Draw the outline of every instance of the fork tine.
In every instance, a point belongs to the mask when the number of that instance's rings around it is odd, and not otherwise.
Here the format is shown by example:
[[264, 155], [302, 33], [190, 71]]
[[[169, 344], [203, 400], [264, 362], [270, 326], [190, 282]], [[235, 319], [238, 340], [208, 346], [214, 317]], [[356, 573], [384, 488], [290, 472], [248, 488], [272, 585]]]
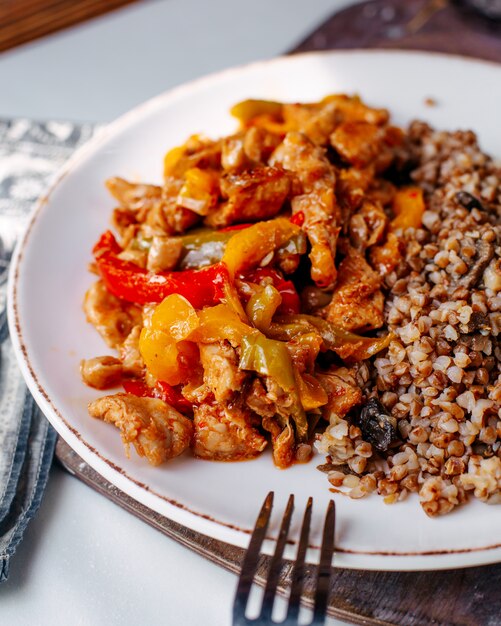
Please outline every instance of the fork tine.
[[233, 622], [235, 626], [248, 623], [245, 617], [246, 607], [259, 559], [261, 546], [265, 537], [271, 514], [273, 504], [274, 492], [269, 492], [263, 504], [259, 514], [245, 555], [237, 588], [233, 609]]
[[329, 591], [329, 586], [332, 568], [332, 558], [334, 551], [335, 517], [335, 505], [332, 499], [328, 506], [324, 525], [321, 549], [320, 560], [318, 567], [316, 590], [316, 596], [313, 619], [310, 626], [322, 626], [325, 622]]
[[275, 551], [271, 560], [268, 577], [265, 589], [261, 613], [261, 617], [265, 620], [271, 620], [275, 596], [280, 574], [283, 554], [294, 507], [294, 496], [290, 495], [283, 518], [276, 545]]
[[286, 618], [286, 622], [296, 620], [298, 619], [300, 606], [300, 602], [305, 574], [305, 559], [308, 542], [311, 520], [313, 499], [310, 497], [307, 502], [303, 519], [295, 562], [292, 573], [291, 591], [289, 599], [289, 603]]

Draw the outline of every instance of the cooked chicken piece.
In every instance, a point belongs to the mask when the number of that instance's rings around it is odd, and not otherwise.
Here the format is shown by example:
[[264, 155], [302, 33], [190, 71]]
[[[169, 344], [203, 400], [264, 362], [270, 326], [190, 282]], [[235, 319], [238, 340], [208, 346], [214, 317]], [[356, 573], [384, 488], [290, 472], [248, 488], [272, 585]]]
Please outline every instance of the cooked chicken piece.
[[315, 143], [319, 145], [327, 145], [331, 134], [339, 124], [349, 121], [361, 121], [377, 125], [383, 125], [389, 120], [389, 113], [383, 109], [373, 109], [368, 107], [357, 98], [344, 95], [334, 95], [326, 97], [322, 102], [311, 104], [283, 104], [283, 115], [286, 127], [290, 130], [299, 131], [306, 135]]
[[365, 196], [365, 198], [368, 202], [372, 202], [381, 207], [388, 207], [392, 205], [397, 189], [394, 184], [382, 178], [378, 177], [373, 179]]
[[323, 341], [320, 335], [316, 333], [310, 333], [302, 336], [300, 341], [296, 341], [293, 339], [286, 344], [293, 363], [297, 369], [299, 373], [307, 372], [311, 372], [315, 361], [322, 346]]
[[303, 134], [290, 131], [271, 157], [270, 163], [280, 166], [295, 173], [303, 188], [303, 194], [292, 198], [292, 209], [294, 214], [301, 213], [304, 217], [303, 229], [307, 235], [312, 247], [309, 257], [312, 263], [311, 276], [318, 286], [327, 288], [334, 285], [336, 278], [335, 257], [337, 240], [340, 229], [340, 220], [341, 216], [334, 192], [336, 180], [334, 169], [322, 149], [315, 145]]
[[351, 216], [349, 227], [350, 240], [355, 249], [363, 251], [367, 248], [381, 241], [388, 221], [386, 214], [379, 203], [373, 202], [366, 199], [357, 213]]
[[[166, 235], [173, 235], [176, 231], [170, 224], [169, 220], [166, 214], [166, 207], [168, 207], [168, 212], [171, 216], [171, 219], [176, 219], [175, 212], [177, 207], [176, 196], [164, 202], [161, 198], [150, 206], [147, 211], [145, 211], [142, 222], [147, 228]], [[180, 214], [189, 209], [180, 210]]]
[[285, 469], [293, 463], [295, 456], [296, 446], [293, 428], [291, 426], [289, 420], [282, 420], [274, 418], [263, 419], [263, 428], [271, 433], [272, 451], [274, 464], [281, 469]]
[[281, 469], [285, 469], [293, 463], [295, 456], [296, 449], [293, 429], [289, 423], [283, 430], [277, 437], [272, 436], [273, 461], [276, 466]]
[[131, 331], [120, 348], [120, 358], [121, 356], [123, 370], [126, 374], [140, 378], [144, 372], [144, 362], [139, 350], [139, 339], [142, 327], [143, 326], [138, 325], [133, 327]]
[[316, 372], [316, 377], [325, 390], [328, 396], [328, 403], [322, 407], [322, 413], [328, 421], [331, 413], [335, 413], [338, 417], [344, 417], [350, 410], [361, 402], [362, 398], [362, 392], [356, 383], [355, 376], [352, 370], [344, 367], [333, 368], [329, 371], [324, 373]]
[[318, 145], [327, 145], [330, 134], [334, 131], [335, 127], [340, 123], [342, 119], [336, 103], [316, 104], [303, 104], [295, 103], [293, 104], [283, 104], [283, 110], [284, 120], [287, 128], [292, 131], [298, 131], [304, 134], [313, 142]]
[[147, 270], [154, 272], [159, 272], [173, 269], [178, 262], [182, 252], [183, 246], [182, 242], [179, 238], [162, 236], [154, 236], [148, 253], [147, 262]]
[[198, 215], [188, 209], [178, 206], [177, 199], [180, 190], [183, 184], [183, 180], [170, 177], [166, 178], [163, 186], [131, 183], [119, 177], [107, 179], [106, 184], [110, 192], [119, 202], [121, 207], [116, 215], [115, 220], [121, 228], [128, 222], [132, 223], [133, 215], [137, 223], [146, 223], [161, 233], [170, 234], [182, 232], [196, 223], [199, 219]]
[[389, 118], [389, 112], [385, 109], [378, 109], [370, 107], [363, 103], [358, 96], [349, 96], [342, 94], [336, 94], [325, 98], [324, 102], [335, 102], [340, 112], [342, 113], [344, 121], [362, 121], [381, 126], [388, 122]]
[[80, 371], [82, 379], [88, 386], [98, 389], [107, 389], [115, 386], [120, 383], [122, 377], [123, 369], [121, 361], [115, 357], [109, 356], [103, 356], [80, 361]]
[[393, 271], [403, 259], [402, 252], [402, 248], [405, 244], [393, 233], [389, 232], [385, 243], [381, 245], [375, 246], [370, 250], [369, 255], [370, 261], [373, 267], [383, 276]]
[[182, 393], [183, 397], [193, 404], [199, 404], [212, 399], [208, 397], [212, 395], [211, 392], [203, 381], [203, 375], [201, 371], [195, 373], [191, 380], [182, 388]]
[[337, 217], [332, 215], [332, 208], [337, 207], [333, 189], [327, 188], [322, 191], [317, 190], [311, 193], [297, 196], [292, 200], [293, 213], [303, 214], [305, 218], [302, 228], [305, 232], [311, 245], [311, 250], [309, 256], [311, 263], [311, 279], [321, 288], [331, 288], [335, 283], [337, 275], [335, 264], [336, 245], [340, 230]]
[[145, 456], [152, 465], [159, 465], [169, 459], [179, 455], [189, 447], [193, 432], [193, 422], [181, 414], [165, 402], [155, 398], [138, 397], [131, 394], [120, 393], [101, 398], [89, 404], [88, 409], [91, 416], [113, 424], [120, 429], [122, 439], [127, 451], [132, 442], [139, 456]]
[[[336, 192], [340, 205], [347, 210], [348, 214], [359, 208], [368, 195], [368, 191], [374, 179], [374, 169], [372, 166], [361, 170], [354, 168], [339, 169], [336, 187]], [[343, 219], [343, 223], [347, 220]]]
[[392, 162], [394, 155], [392, 147], [402, 142], [402, 132], [393, 127], [380, 127], [364, 121], [347, 121], [337, 127], [330, 137], [330, 142], [332, 146], [344, 160], [357, 168], [362, 169], [373, 163], [377, 172], [384, 171]]
[[352, 293], [348, 293], [334, 297], [328, 318], [333, 324], [337, 324], [349, 331], [363, 331], [380, 328], [384, 322], [383, 312], [384, 306], [384, 297], [381, 291], [378, 290], [367, 296], [363, 296], [361, 292], [354, 290]]
[[247, 374], [238, 368], [239, 361], [235, 351], [228, 342], [219, 342], [215, 344], [199, 344], [201, 362], [204, 370], [204, 382], [213, 394], [217, 402], [224, 402], [230, 400], [236, 392], [240, 391]]
[[119, 259], [133, 263], [139, 267], [146, 268], [148, 253], [144, 250], [129, 248], [130, 249], [125, 249], [117, 255]]
[[264, 377], [264, 382], [266, 389], [266, 396], [274, 405], [275, 411], [275, 415], [280, 416], [283, 420], [287, 421], [289, 420], [294, 409], [294, 399], [291, 394], [287, 392], [270, 376]]
[[[181, 234], [193, 226], [200, 220], [200, 216], [195, 212], [178, 205], [178, 197], [183, 185], [183, 181], [172, 177], [166, 177], [164, 183], [162, 190], [162, 202], [157, 205], [156, 214], [161, 224], [162, 221], [160, 211], [167, 226], [163, 229], [166, 234]], [[151, 225], [155, 225], [155, 212], [152, 210], [148, 220]]]
[[[112, 177], [106, 180], [106, 186], [110, 193], [119, 203], [122, 208], [130, 211], [143, 213], [161, 198], [162, 188], [156, 185], [132, 183], [120, 177]], [[139, 217], [138, 221], [142, 221], [143, 218]]]
[[290, 424], [294, 410], [294, 400], [289, 393], [285, 392], [270, 376], [263, 379], [255, 379], [245, 395], [245, 402], [262, 420], [262, 427], [271, 433], [274, 462], [277, 466], [282, 468], [287, 467], [292, 463], [295, 456], [296, 446], [294, 431]]
[[333, 188], [336, 180], [334, 167], [330, 163], [325, 154], [324, 150], [311, 142], [304, 134], [297, 132], [289, 132], [281, 143], [270, 157], [270, 164], [292, 172], [296, 175], [301, 183], [304, 193], [310, 193], [318, 189]]
[[221, 192], [228, 200], [222, 204], [205, 219], [206, 224], [213, 227], [221, 227], [237, 222], [255, 221], [272, 217], [278, 213], [289, 194], [291, 183], [290, 177], [284, 170], [273, 167], [259, 167], [239, 174], [229, 174], [221, 179]]
[[102, 281], [98, 281], [90, 287], [85, 296], [83, 306], [87, 321], [93, 325], [110, 348], [119, 348], [131, 331], [133, 326], [142, 323], [141, 308], [121, 300], [109, 293]]
[[275, 415], [276, 411], [275, 403], [267, 396], [267, 392], [259, 378], [255, 378], [252, 382], [250, 388], [246, 394], [245, 402], [249, 408], [262, 418], [271, 418]]
[[243, 133], [240, 133], [235, 135], [227, 137], [222, 140], [221, 163], [223, 169], [228, 172], [238, 172], [248, 168], [251, 164], [244, 149], [244, 141], [245, 137]]
[[253, 458], [259, 454], [266, 446], [266, 440], [251, 424], [251, 417], [250, 412], [235, 405], [227, 404], [203, 404], [194, 408], [194, 425], [195, 431], [193, 449], [195, 456], [209, 460], [222, 461], [235, 461]]
[[[197, 167], [203, 169], [219, 169], [221, 165], [221, 141], [215, 141], [199, 135], [192, 135], [182, 147], [178, 148], [174, 148], [172, 152], [167, 154], [164, 163], [164, 172], [165, 178], [173, 177], [180, 180], [188, 170]], [[176, 156], [171, 156], [173, 152]]]
[[333, 148], [340, 154], [343, 159], [359, 169], [366, 167], [377, 156], [381, 149], [381, 129], [375, 125], [360, 121], [354, 122], [352, 121], [341, 124], [330, 136], [330, 142]]
[[118, 207], [113, 210], [111, 222], [112, 226], [117, 230], [122, 238], [126, 232], [130, 232], [131, 227], [137, 227], [137, 212], [134, 210], [126, 208]]
[[251, 162], [265, 164], [275, 149], [281, 142], [281, 138], [279, 135], [267, 131], [263, 128], [256, 127], [252, 127], [246, 130], [244, 141], [244, 148], [246, 156]]
[[383, 312], [384, 302], [384, 297], [379, 288], [381, 280], [379, 276], [367, 263], [363, 254], [353, 248], [349, 248], [346, 256], [339, 266], [339, 278], [330, 303], [320, 312], [328, 321], [349, 331], [381, 328], [384, 322]]

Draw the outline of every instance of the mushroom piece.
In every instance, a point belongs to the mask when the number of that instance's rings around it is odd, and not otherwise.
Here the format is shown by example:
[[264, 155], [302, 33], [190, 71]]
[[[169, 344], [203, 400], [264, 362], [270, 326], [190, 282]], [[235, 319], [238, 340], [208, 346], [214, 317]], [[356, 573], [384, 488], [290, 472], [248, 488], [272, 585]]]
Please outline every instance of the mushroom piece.
[[467, 274], [466, 274], [459, 280], [459, 284], [465, 288], [469, 289], [476, 285], [479, 282], [483, 275], [484, 271], [489, 264], [493, 257], [495, 252], [494, 245], [490, 242], [480, 239], [476, 240], [477, 255], [476, 259]]
[[479, 199], [470, 193], [465, 191], [460, 191], [455, 194], [455, 198], [457, 202], [467, 209], [470, 210], [476, 209], [482, 211], [486, 211], [486, 209]]
[[370, 398], [361, 411], [356, 424], [362, 432], [363, 438], [374, 446], [379, 451], [387, 451], [391, 444], [398, 438], [397, 429], [397, 420], [393, 417], [386, 414], [383, 405], [375, 398]]

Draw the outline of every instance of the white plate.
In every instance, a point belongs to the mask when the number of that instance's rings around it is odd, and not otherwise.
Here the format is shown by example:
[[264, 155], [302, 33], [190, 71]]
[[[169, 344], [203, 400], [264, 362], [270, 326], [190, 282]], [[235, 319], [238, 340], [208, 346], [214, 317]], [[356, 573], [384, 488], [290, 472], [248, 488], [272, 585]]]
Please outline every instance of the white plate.
[[[111, 175], [152, 182], [161, 181], [162, 157], [167, 149], [183, 142], [191, 134], [201, 132], [215, 137], [233, 131], [236, 122], [227, 113], [233, 103], [249, 97], [293, 101], [313, 101], [333, 92], [359, 93], [370, 105], [389, 108], [397, 125], [419, 117], [443, 129], [474, 128], [484, 149], [501, 157], [501, 126], [498, 113], [501, 100], [501, 66], [434, 54], [358, 51], [308, 54], [262, 62], [210, 76], [157, 97], [111, 124], [72, 158], [49, 193], [40, 201], [18, 250], [11, 270], [9, 312], [11, 333], [23, 374], [39, 405], [60, 434], [88, 464], [129, 495], [162, 514], [197, 531], [238, 546], [246, 546], [259, 506], [268, 490], [275, 490], [279, 509], [290, 493], [295, 493], [299, 511], [309, 495], [314, 496], [316, 526], [331, 495], [326, 478], [315, 467], [324, 460], [319, 454], [307, 465], [299, 465], [285, 471], [274, 468], [269, 452], [254, 461], [231, 464], [205, 462], [184, 456], [156, 469], [134, 454], [127, 460], [116, 428], [88, 417], [85, 405], [100, 394], [81, 383], [78, 368], [80, 359], [109, 352], [95, 330], [86, 323], [81, 304], [85, 291], [94, 279], [86, 270], [92, 245], [107, 227], [113, 204], [102, 182]], [[338, 495], [337, 565], [357, 568], [410, 570], [458, 567], [501, 561], [501, 506], [491, 506], [475, 501], [442, 518], [430, 519], [422, 512], [416, 497], [389, 507], [377, 495], [359, 501]], [[425, 105], [425, 98], [434, 98], [436, 106]], [[312, 543], [318, 545], [318, 532]]]

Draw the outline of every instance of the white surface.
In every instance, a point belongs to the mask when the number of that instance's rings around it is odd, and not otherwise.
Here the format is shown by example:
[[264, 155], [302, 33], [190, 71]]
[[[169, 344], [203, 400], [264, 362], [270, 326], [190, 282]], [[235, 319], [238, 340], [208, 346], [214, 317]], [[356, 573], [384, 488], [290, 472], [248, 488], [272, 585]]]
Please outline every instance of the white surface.
[[[288, 101], [317, 100], [332, 92], [359, 93], [371, 104], [390, 108], [395, 123], [404, 125], [417, 116], [445, 129], [474, 128], [486, 150], [499, 154], [501, 127], [494, 124], [497, 114], [494, 103], [501, 100], [501, 66], [445, 56], [394, 52], [338, 52], [294, 56], [258, 64], [206, 78], [161, 96], [115, 122], [77, 154], [40, 207], [12, 266], [19, 279], [10, 283], [15, 295], [10, 305], [17, 304], [17, 317], [10, 316], [11, 332], [19, 357], [28, 354], [23, 369], [33, 394], [59, 432], [82, 457], [116, 486], [160, 513], [205, 534], [236, 545], [246, 546], [249, 535], [234, 528], [250, 530], [266, 491], [273, 490], [283, 505], [290, 492], [294, 493], [300, 511], [310, 495], [314, 498], [312, 545], [320, 545], [321, 519], [331, 494], [324, 476], [315, 467], [325, 459], [321, 456], [282, 472], [273, 467], [269, 452], [251, 462], [238, 464], [231, 471], [227, 464], [200, 462], [185, 454], [160, 470], [134, 455], [126, 459], [116, 430], [88, 417], [87, 402], [103, 394], [82, 385], [77, 374], [80, 358], [109, 352], [102, 341], [85, 321], [81, 308], [82, 294], [94, 278], [88, 275], [87, 262], [91, 248], [107, 225], [113, 204], [103, 187], [103, 180], [114, 174], [154, 182], [161, 177], [162, 157], [167, 147], [178, 144], [195, 131], [220, 136], [236, 127], [227, 111], [234, 102], [250, 96]], [[437, 520], [426, 517], [414, 496], [390, 508], [377, 496], [355, 501], [336, 494], [338, 506], [337, 561], [340, 566], [376, 569], [436, 569], [495, 562], [501, 559], [501, 507], [490, 507], [476, 500]], [[477, 99], [486, 84], [491, 85], [490, 98]], [[430, 107], [424, 103], [427, 96], [433, 97], [438, 106]], [[467, 94], [463, 93], [465, 81], [471, 86]], [[299, 534], [299, 518], [292, 529]], [[270, 534], [279, 532], [277, 521]], [[15, 339], [26, 348], [21, 352]], [[15, 328], [22, 329], [16, 339]]]
[[[107, 121], [145, 99], [173, 85], [225, 66], [278, 54], [302, 38], [333, 9], [355, 3], [351, 0], [261, 0], [243, 1], [167, 0], [125, 8], [79, 27], [0, 55], [0, 115], [38, 118]], [[66, 474], [54, 468], [39, 516], [32, 522], [13, 562], [9, 581], [0, 586], [0, 621], [11, 626], [125, 626], [134, 625], [228, 626], [236, 578], [148, 527]], [[192, 14], [206, 11], [207, 4], [214, 13], [198, 23], [197, 30], [189, 27]], [[329, 625], [341, 623], [330, 619]]]
[[[0, 586], [0, 620], [2, 624], [13, 626], [226, 626], [231, 623], [231, 600], [236, 587], [236, 577], [169, 539], [57, 468], [53, 468], [42, 506], [35, 522], [31, 524], [13, 562], [9, 580]], [[333, 619], [327, 621], [330, 626], [341, 623]]]
[[175, 85], [223, 68], [281, 54], [299, 42], [334, 10], [355, 3], [350, 0], [168, 0], [136, 4], [73, 29], [56, 34], [47, 39], [4, 53], [0, 59], [0, 84], [5, 87], [0, 90], [0, 115], [36, 117], [43, 119], [71, 119], [87, 121], [109, 121], [141, 102]]

